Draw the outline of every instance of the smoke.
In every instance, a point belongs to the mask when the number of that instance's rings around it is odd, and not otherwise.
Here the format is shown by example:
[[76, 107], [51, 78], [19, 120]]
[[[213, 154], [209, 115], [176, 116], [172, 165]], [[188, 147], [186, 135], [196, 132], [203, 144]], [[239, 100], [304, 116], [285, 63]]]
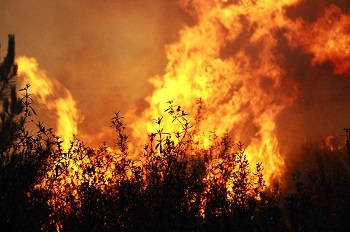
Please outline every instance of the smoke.
[[[329, 134], [335, 135], [338, 139], [342, 140], [344, 132], [343, 128], [350, 126], [350, 96], [349, 92], [350, 84], [350, 65], [349, 61], [350, 57], [350, 42], [349, 38], [350, 32], [350, 6], [347, 1], [302, 1], [298, 4], [287, 9], [286, 14], [289, 18], [295, 21], [300, 19], [311, 25], [310, 31], [297, 34], [302, 39], [315, 35], [312, 30], [330, 27], [329, 30], [336, 29], [327, 34], [321, 34], [323, 41], [319, 44], [325, 52], [329, 53], [327, 58], [315, 63], [317, 52], [314, 53], [306, 48], [310, 44], [302, 43], [294, 47], [289, 46], [290, 44], [281, 35], [277, 49], [283, 56], [281, 63], [289, 75], [298, 85], [299, 93], [298, 97], [291, 107], [283, 112], [279, 117], [281, 149], [287, 150], [291, 159], [296, 151], [300, 149], [300, 145], [310, 141], [319, 142]], [[321, 20], [325, 15], [327, 9], [331, 9], [329, 16], [324, 18], [328, 20]], [[334, 49], [328, 49], [327, 46], [334, 42]], [[309, 38], [311, 43], [317, 43], [316, 38]], [[337, 22], [340, 22], [344, 21], [337, 31]]]
[[[164, 45], [177, 39], [179, 29], [185, 24], [190, 24], [194, 21], [180, 9], [176, 1], [165, 1], [161, 0], [143, 1], [139, 0], [127, 1], [108, 0], [100, 1], [81, 0], [77, 1], [60, 0], [43, 2], [38, 0], [29, 1], [5, 0], [1, 2], [0, 19], [2, 25], [0, 29], [0, 41], [5, 45], [7, 41], [7, 34], [16, 34], [16, 54], [36, 58], [41, 67], [47, 71], [48, 76], [57, 79], [60, 83], [71, 91], [81, 113], [85, 119], [78, 126], [80, 135], [90, 135], [95, 137], [89, 141], [96, 145], [104, 141], [111, 142], [108, 129], [109, 123], [114, 111], [120, 111], [124, 115], [133, 105], [137, 104], [140, 110], [146, 106], [143, 100], [152, 90], [152, 86], [148, 82], [149, 77], [163, 72], [166, 62], [166, 57], [164, 51]], [[6, 47], [2, 46], [2, 53], [6, 52]], [[45, 121], [53, 126], [55, 122]], [[40, 115], [46, 114], [42, 111]]]

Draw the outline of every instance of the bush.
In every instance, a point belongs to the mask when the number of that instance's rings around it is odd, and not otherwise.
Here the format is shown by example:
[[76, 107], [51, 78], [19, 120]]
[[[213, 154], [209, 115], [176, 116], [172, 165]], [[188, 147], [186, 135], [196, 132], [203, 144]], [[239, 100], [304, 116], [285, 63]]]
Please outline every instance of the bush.
[[[166, 111], [181, 130], [174, 133], [164, 133], [163, 128], [163, 117], [155, 119], [158, 129], [149, 135], [147, 144], [136, 160], [134, 155], [129, 153], [129, 143], [122, 117], [117, 112], [110, 122], [116, 132], [116, 151], [104, 145], [96, 149], [89, 148], [75, 136], [68, 151], [61, 150], [62, 141], [41, 123], [34, 123], [35, 110], [32, 106], [29, 84], [21, 90], [22, 97], [18, 98], [14, 82], [17, 68], [14, 62], [14, 37], [10, 36], [8, 54], [1, 65], [0, 92], [0, 100], [3, 105], [0, 115], [0, 227], [2, 231], [200, 231], [350, 231], [350, 224], [348, 218], [350, 214], [349, 156], [345, 152], [337, 154], [334, 152], [322, 150], [316, 154], [315, 166], [308, 168], [306, 173], [299, 171], [292, 174], [294, 189], [283, 193], [277, 184], [274, 188], [265, 188], [263, 176], [263, 163], [255, 164], [255, 169], [251, 168], [246, 158], [243, 145], [232, 140], [227, 134], [219, 138], [214, 134], [213, 144], [207, 149], [199, 147], [197, 132], [201, 119], [200, 115], [201, 101], [198, 101], [198, 113], [193, 126], [187, 119], [187, 114], [170, 100]], [[35, 125], [36, 131], [31, 134], [27, 128]]]

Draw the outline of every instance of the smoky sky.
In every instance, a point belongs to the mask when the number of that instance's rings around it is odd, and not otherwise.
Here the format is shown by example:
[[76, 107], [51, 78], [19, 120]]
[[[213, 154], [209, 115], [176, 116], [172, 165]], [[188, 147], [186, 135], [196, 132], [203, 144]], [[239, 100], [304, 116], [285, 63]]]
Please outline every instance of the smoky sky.
[[0, 10], [0, 40], [2, 44], [1, 55], [5, 56], [8, 34], [16, 34], [16, 56], [24, 55], [36, 58], [43, 69], [47, 72], [48, 76], [58, 79], [65, 87], [71, 91], [84, 118], [78, 128], [82, 133], [91, 134], [97, 134], [103, 131], [102, 127], [108, 127], [114, 111], [127, 112], [131, 106], [136, 104], [141, 108], [145, 106], [143, 99], [152, 89], [147, 79], [156, 74], [162, 74], [167, 61], [164, 50], [164, 45], [177, 40], [179, 30], [183, 25], [191, 23], [191, 18], [182, 11], [176, 1], [152, 0], [147, 1], [139, 0], [128, 1], [120, 0], [107, 0], [97, 1], [81, 0], [77, 1], [61, 0], [50, 0], [46, 1], [34, 0], [29, 1], [11, 0], [2, 0]]
[[[295, 152], [300, 148], [300, 144], [305, 144], [311, 141], [316, 142], [321, 142], [321, 139], [330, 134], [334, 135], [340, 140], [344, 140], [345, 131], [342, 129], [350, 126], [350, 72], [339, 75], [334, 75], [334, 68], [332, 62], [327, 62], [320, 64], [312, 65], [312, 54], [307, 53], [301, 46], [294, 48], [288, 47], [287, 42], [284, 40], [281, 32], [276, 52], [280, 52], [283, 56], [280, 65], [284, 67], [288, 76], [298, 84], [299, 92], [298, 97], [295, 101], [292, 106], [285, 110], [279, 117], [279, 122], [280, 144], [291, 152]], [[348, 1], [344, 0], [337, 0], [333, 1], [303, 1], [299, 4], [286, 10], [286, 15], [292, 19], [301, 18], [310, 23], [315, 22], [319, 16], [323, 14], [323, 9], [333, 4], [340, 8], [344, 14], [350, 14], [350, 5]]]
[[[193, 25], [196, 21], [179, 7], [176, 0], [103, 0], [99, 1], [79, 0], [74, 1], [64, 0], [38, 1], [2, 0], [0, 5], [0, 40], [2, 44], [1, 53], [2, 58], [6, 50], [7, 34], [16, 34], [16, 54], [35, 57], [49, 75], [59, 80], [72, 94], [84, 118], [79, 125], [79, 131], [84, 134], [97, 135], [102, 133], [100, 142], [107, 139], [103, 134], [109, 123], [114, 111], [127, 112], [136, 105], [140, 114], [147, 105], [143, 99], [152, 92], [152, 87], [148, 82], [149, 77], [163, 74], [167, 61], [164, 49], [164, 45], [178, 40], [179, 32], [184, 25]], [[298, 97], [293, 104], [282, 112], [278, 119], [279, 138], [282, 149], [298, 146], [310, 138], [317, 138], [330, 134], [342, 135], [343, 127], [350, 127], [350, 74], [333, 75], [333, 67], [331, 63], [311, 65], [312, 56], [301, 47], [290, 48], [283, 34], [283, 28], [275, 33], [278, 40], [275, 54], [281, 57], [280, 64], [286, 71], [288, 78], [296, 82], [299, 89]], [[324, 8], [333, 4], [341, 8], [344, 13], [350, 14], [350, 5], [347, 0], [322, 1], [306, 0], [286, 10], [286, 15], [293, 20], [301, 18], [311, 23], [316, 21]], [[221, 54], [223, 59], [233, 53], [239, 44], [228, 44], [225, 52]], [[249, 37], [249, 30], [239, 37], [239, 43]], [[255, 48], [247, 46], [247, 51], [254, 58]]]

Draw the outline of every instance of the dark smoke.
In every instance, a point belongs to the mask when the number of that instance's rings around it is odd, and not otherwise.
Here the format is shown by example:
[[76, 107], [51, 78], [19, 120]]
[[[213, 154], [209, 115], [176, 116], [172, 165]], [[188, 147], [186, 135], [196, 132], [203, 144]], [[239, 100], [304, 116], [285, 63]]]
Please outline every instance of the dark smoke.
[[[284, 111], [279, 118], [279, 140], [282, 146], [281, 149], [288, 154], [287, 162], [296, 159], [296, 153], [300, 152], [301, 146], [306, 144], [313, 143], [321, 144], [325, 137], [329, 135], [333, 135], [341, 142], [345, 143], [345, 133], [343, 129], [350, 126], [350, 72], [339, 75], [334, 74], [334, 65], [330, 62], [326, 62], [322, 64], [317, 64], [313, 66], [311, 61], [314, 55], [305, 52], [302, 46], [294, 48], [290, 48], [287, 42], [283, 37], [283, 32], [279, 33], [279, 42], [277, 51], [282, 54], [284, 59], [281, 60], [281, 65], [285, 68], [287, 75], [297, 83], [299, 88], [299, 93], [298, 97], [292, 106]], [[314, 23], [322, 13], [324, 8], [333, 4], [339, 7], [344, 14], [350, 14], [350, 6], [349, 2], [345, 0], [327, 1], [308, 1], [303, 1], [298, 5], [287, 9], [287, 16], [294, 20], [300, 18], [310, 23]]]

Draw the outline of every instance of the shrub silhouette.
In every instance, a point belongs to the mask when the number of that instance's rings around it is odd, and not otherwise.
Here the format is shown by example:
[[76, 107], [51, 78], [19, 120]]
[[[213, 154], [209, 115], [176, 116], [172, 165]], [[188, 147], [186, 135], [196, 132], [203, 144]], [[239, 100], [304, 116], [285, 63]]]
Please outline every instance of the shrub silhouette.
[[40, 122], [36, 125], [37, 131], [32, 134], [28, 132], [27, 127], [29, 123], [34, 123], [29, 119], [35, 112], [31, 105], [32, 101], [28, 91], [29, 85], [22, 89], [22, 98], [18, 98], [16, 93], [15, 80], [17, 70], [17, 66], [14, 62], [15, 51], [15, 39], [13, 35], [9, 35], [9, 43], [7, 56], [1, 64], [0, 89], [0, 100], [2, 103], [2, 108], [0, 114], [0, 217], [0, 228], [4, 231], [39, 231], [44, 225], [51, 226], [47, 223], [47, 219], [50, 212], [46, 206], [46, 194], [35, 188], [36, 184], [46, 175], [47, 159], [54, 151], [54, 147], [58, 144], [58, 138], [53, 135], [51, 129], [46, 129]]
[[[254, 228], [254, 221], [263, 215], [262, 209], [269, 208], [267, 197], [264, 193], [263, 169], [261, 164], [257, 164], [256, 174], [250, 173], [249, 165], [244, 154], [243, 145], [239, 143], [235, 143], [226, 135], [207, 150], [201, 149], [194, 149], [193, 133], [184, 113], [179, 106], [175, 106], [170, 102], [168, 112], [181, 123], [181, 132], [175, 134], [176, 142], [172, 140], [171, 134], [164, 133], [162, 129], [162, 117], [154, 121], [160, 127], [157, 131], [149, 136], [149, 143], [145, 146], [138, 162], [130, 158], [128, 151], [128, 137], [124, 132], [123, 118], [117, 112], [111, 122], [117, 133], [117, 139], [118, 152], [109, 152], [106, 146], [94, 150], [87, 147], [76, 138], [67, 154], [67, 159], [73, 159], [75, 164], [79, 164], [77, 171], [69, 171], [69, 165], [62, 167], [70, 161], [58, 156], [62, 175], [52, 172], [51, 202], [60, 205], [53, 210], [52, 221], [60, 225], [63, 231], [82, 230], [98, 231], [102, 230], [149, 231], [203, 231], [215, 229], [223, 230], [232, 229], [249, 230]], [[69, 186], [62, 187], [62, 180], [72, 179]]]
[[[165, 115], [153, 120], [159, 128], [148, 136], [148, 142], [138, 156], [138, 161], [129, 152], [129, 142], [122, 116], [116, 112], [110, 123], [116, 134], [116, 149], [112, 150], [104, 144], [95, 150], [87, 146], [76, 135], [67, 151], [62, 151], [60, 139], [40, 122], [35, 123], [35, 114], [29, 85], [20, 90], [21, 98], [17, 98], [17, 92], [14, 85], [17, 67], [14, 61], [14, 36], [9, 36], [9, 52], [1, 64], [0, 93], [0, 100], [2, 104], [0, 115], [0, 227], [1, 231], [198, 231], [350, 231], [350, 224], [348, 217], [350, 213], [350, 158], [346, 151], [308, 150], [307, 155], [316, 154], [314, 165], [294, 172], [291, 178], [293, 189], [281, 190], [277, 183], [274, 188], [266, 188], [263, 177], [263, 164], [249, 164], [244, 153], [244, 145], [231, 139], [228, 133], [221, 137], [213, 135], [212, 145], [207, 149], [201, 148], [198, 138], [198, 129], [202, 119], [201, 110], [203, 102], [200, 98], [197, 103], [197, 113], [193, 124], [188, 120], [188, 116], [182, 108], [170, 100]], [[170, 117], [180, 130], [169, 134], [163, 130], [163, 117]], [[36, 131], [30, 133], [27, 126], [35, 126]]]

